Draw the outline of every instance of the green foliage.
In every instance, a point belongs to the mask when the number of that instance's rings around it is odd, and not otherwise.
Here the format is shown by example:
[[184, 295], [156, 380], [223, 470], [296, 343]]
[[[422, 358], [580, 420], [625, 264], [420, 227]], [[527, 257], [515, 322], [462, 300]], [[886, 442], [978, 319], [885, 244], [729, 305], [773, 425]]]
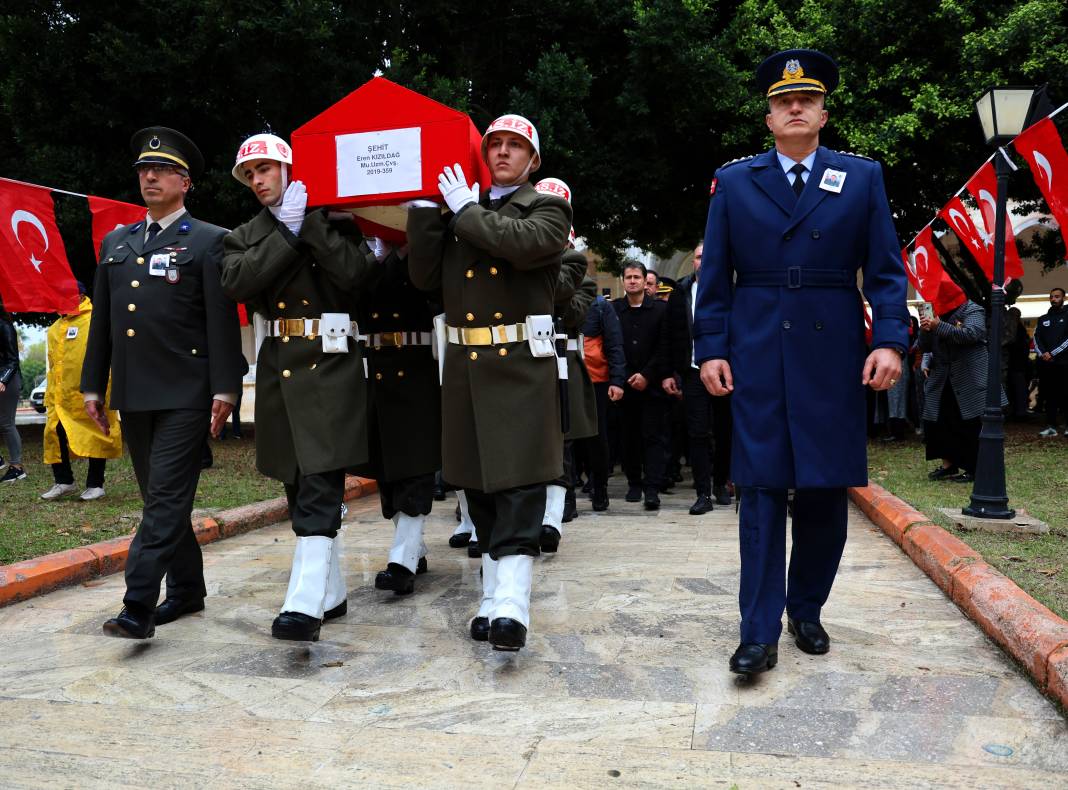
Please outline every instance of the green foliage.
[[[138, 0], [109, 7], [82, 0], [53, 0], [1, 14], [0, 133], [9, 143], [0, 154], [0, 175], [132, 201], [138, 200], [126, 142], [137, 127], [157, 123], [175, 125], [199, 143], [209, 164], [189, 202], [195, 214], [229, 227], [247, 219], [255, 205], [228, 175], [235, 147], [247, 135], [267, 128], [285, 135], [363, 83], [378, 69], [391, 79], [469, 113], [480, 128], [505, 111], [523, 112], [539, 126], [543, 142], [542, 176], [560, 176], [575, 189], [575, 228], [614, 266], [630, 243], [662, 253], [692, 245], [703, 231], [709, 181], [720, 163], [769, 148], [764, 99], [753, 89], [752, 70], [765, 55], [785, 47], [812, 46], [834, 54], [842, 66], [842, 86], [829, 100], [830, 121], [820, 142], [882, 160], [901, 239], [909, 240], [986, 157], [973, 102], [990, 85], [1049, 83], [1054, 102], [1068, 100], [1068, 11], [1061, 0], [901, 0], [890, 4], [879, 0], [555, 0], [487, 5], [469, 0], [440, 0], [342, 3], [319, 0], [265, 4], [248, 1], [178, 0], [165, 5]], [[88, 244], [71, 251], [79, 277], [91, 274], [95, 262]], [[1036, 199], [1026, 168], [1014, 177], [1011, 192]]]

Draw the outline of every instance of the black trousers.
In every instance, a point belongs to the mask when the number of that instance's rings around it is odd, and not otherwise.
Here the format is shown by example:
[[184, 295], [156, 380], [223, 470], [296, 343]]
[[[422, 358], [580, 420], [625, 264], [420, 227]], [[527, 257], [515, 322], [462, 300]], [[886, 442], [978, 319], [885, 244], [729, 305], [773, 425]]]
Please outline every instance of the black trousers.
[[574, 440], [565, 439], [563, 443], [562, 471], [561, 476], [550, 484], [561, 486], [569, 490], [573, 488], [574, 484]]
[[387, 519], [391, 519], [399, 512], [410, 516], [429, 515], [432, 507], [435, 481], [435, 473], [430, 473], [392, 481], [378, 480], [378, 488], [383, 516]]
[[713, 485], [718, 488], [725, 485], [729, 479], [732, 430], [730, 396], [715, 397], [710, 394], [701, 381], [698, 369], [691, 369], [684, 374], [682, 385], [683, 396], [686, 412], [686, 423], [689, 442], [689, 458], [697, 494], [710, 495]]
[[493, 560], [499, 560], [502, 556], [517, 555], [539, 556], [540, 552], [540, 537], [546, 502], [546, 484], [542, 483], [488, 493], [474, 489], [465, 489], [470, 513], [480, 544]]
[[200, 473], [201, 455], [210, 424], [210, 412], [206, 408], [156, 411], [121, 412], [122, 427], [144, 503], [142, 519], [131, 545], [125, 571], [127, 589], [123, 603], [136, 611], [146, 612], [157, 605], [162, 579], [167, 579], [167, 597], [200, 598], [206, 595], [201, 550], [193, 532], [190, 517]]
[[621, 426], [624, 455], [624, 469], [630, 486], [640, 486], [647, 492], [658, 490], [663, 483], [669, 436], [668, 412], [666, 399], [654, 392], [627, 390], [622, 400], [623, 410]]
[[293, 531], [299, 537], [324, 536], [332, 539], [336, 536], [341, 524], [341, 507], [344, 496], [345, 474], [344, 469], [299, 476], [294, 484], [285, 484], [285, 491], [290, 513]]
[[576, 440], [575, 451], [581, 456], [593, 489], [603, 489], [607, 484], [609, 466], [608, 453], [608, 433], [609, 413], [608, 382], [595, 382], [594, 387], [596, 398], [598, 421], [598, 435]]
[[1065, 419], [1066, 428], [1068, 428], [1068, 365], [1049, 363], [1042, 363], [1042, 372], [1040, 380], [1040, 386], [1045, 392], [1045, 408], [1047, 425], [1056, 427], [1058, 423], [1057, 417], [1059, 412]]
[[951, 384], [947, 379], [943, 387], [939, 408], [939, 417], [937, 421], [924, 421], [927, 460], [946, 459], [966, 472], [974, 474], [977, 462], [979, 433], [981, 428], [981, 417], [964, 420], [960, 412], [959, 405]]
[[[55, 483], [60, 484], [74, 484], [74, 479], [70, 455], [68, 438], [62, 423], [58, 423], [56, 431], [61, 453], [61, 462], [51, 464]], [[89, 458], [86, 482], [86, 488], [103, 488], [105, 479], [106, 458]]]

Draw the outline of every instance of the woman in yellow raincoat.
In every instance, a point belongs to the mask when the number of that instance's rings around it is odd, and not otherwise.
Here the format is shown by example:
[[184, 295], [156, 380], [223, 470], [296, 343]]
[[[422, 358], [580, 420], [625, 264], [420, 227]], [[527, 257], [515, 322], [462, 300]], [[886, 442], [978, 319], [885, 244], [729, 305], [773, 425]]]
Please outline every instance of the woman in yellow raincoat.
[[46, 501], [72, 494], [77, 490], [70, 462], [71, 456], [89, 459], [89, 466], [85, 489], [79, 498], [86, 501], [101, 498], [104, 494], [105, 459], [122, 457], [121, 427], [115, 411], [107, 410], [111, 428], [110, 435], [105, 436], [86, 413], [80, 383], [92, 310], [92, 304], [80, 283], [81, 300], [76, 312], [59, 318], [50, 328], [47, 335], [48, 372], [44, 403], [46, 408], [47, 420], [44, 435], [44, 462], [52, 465], [55, 485], [40, 497]]

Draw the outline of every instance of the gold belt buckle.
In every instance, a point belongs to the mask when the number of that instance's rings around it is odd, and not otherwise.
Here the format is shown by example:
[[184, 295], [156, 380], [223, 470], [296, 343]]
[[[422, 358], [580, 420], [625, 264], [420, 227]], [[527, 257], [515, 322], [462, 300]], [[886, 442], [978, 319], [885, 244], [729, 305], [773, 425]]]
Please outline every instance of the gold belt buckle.
[[393, 331], [395, 332], [380, 333], [380, 345], [396, 347], [402, 347], [404, 344], [403, 331]]
[[280, 324], [280, 335], [283, 337], [294, 337], [304, 335], [304, 321], [301, 319], [281, 319]]
[[492, 345], [493, 341], [491, 329], [487, 327], [476, 327], [472, 328], [461, 328], [461, 339], [464, 345], [485, 346]]

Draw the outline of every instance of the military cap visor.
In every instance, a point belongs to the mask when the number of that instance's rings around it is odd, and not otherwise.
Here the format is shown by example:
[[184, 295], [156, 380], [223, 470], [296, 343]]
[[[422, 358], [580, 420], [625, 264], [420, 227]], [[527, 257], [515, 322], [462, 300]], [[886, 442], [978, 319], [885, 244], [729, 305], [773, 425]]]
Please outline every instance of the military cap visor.
[[194, 176], [199, 175], [204, 168], [204, 159], [196, 145], [182, 133], [170, 128], [157, 126], [145, 128], [135, 133], [131, 139], [130, 145], [135, 158], [134, 167], [145, 164], [165, 164], [184, 169]]
[[781, 51], [765, 59], [756, 69], [756, 82], [767, 97], [790, 92], [811, 92], [827, 94], [833, 91], [839, 83], [839, 70], [835, 60], [816, 50], [800, 49]]

